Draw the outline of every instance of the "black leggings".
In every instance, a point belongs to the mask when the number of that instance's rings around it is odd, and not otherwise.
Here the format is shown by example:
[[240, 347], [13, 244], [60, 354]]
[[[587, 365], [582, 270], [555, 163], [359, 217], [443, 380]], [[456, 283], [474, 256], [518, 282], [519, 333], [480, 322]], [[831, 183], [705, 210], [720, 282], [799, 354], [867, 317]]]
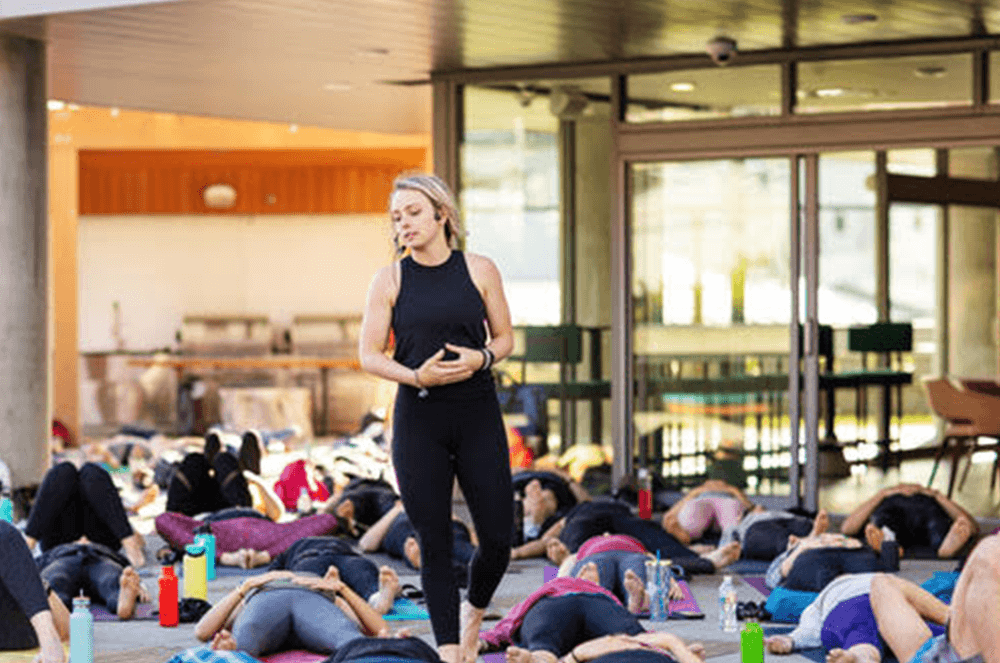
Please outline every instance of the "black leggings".
[[636, 635], [645, 631], [638, 621], [637, 617], [607, 596], [600, 594], [573, 593], [557, 597], [545, 597], [536, 602], [525, 614], [520, 628], [515, 635], [518, 646], [533, 651], [545, 650], [552, 653], [561, 658], [582, 642], [607, 635], [622, 634]]
[[[390, 510], [400, 498], [388, 483], [380, 480], [375, 480], [355, 478], [345, 487], [336, 503], [338, 506], [346, 500], [350, 500], [354, 507], [354, 520], [368, 527], [372, 526], [386, 513]], [[329, 513], [336, 513], [332, 509]]]
[[415, 663], [440, 663], [439, 655], [432, 647], [422, 640], [415, 637], [393, 638], [369, 638], [365, 637], [352, 640], [338, 649], [336, 653], [322, 663], [349, 663], [353, 661], [386, 658], [393, 661], [411, 661]]
[[239, 468], [239, 461], [235, 456], [227, 452], [221, 452], [216, 455], [210, 467], [204, 455], [200, 453], [189, 453], [183, 460], [171, 479], [167, 492], [166, 511], [181, 513], [192, 517], [204, 512], [213, 512], [230, 507], [251, 507], [252, 501], [246, 481]]
[[20, 531], [10, 523], [0, 520], [0, 595], [0, 651], [36, 648], [39, 644], [34, 630], [30, 623], [30, 619], [41, 612], [49, 609], [44, 589], [35, 563]]
[[310, 573], [323, 577], [330, 566], [335, 566], [340, 573], [341, 580], [360, 596], [367, 599], [378, 591], [378, 567], [371, 561], [355, 552], [347, 542], [330, 536], [305, 537], [297, 541], [272, 561], [267, 570], [285, 570]]
[[394, 413], [393, 461], [405, 509], [418, 535], [421, 548], [422, 581], [437, 645], [458, 644], [458, 583], [453, 571], [452, 495], [454, 478], [458, 479], [481, 544], [470, 563], [468, 599], [473, 606], [483, 609], [487, 606], [509, 563], [513, 517], [511, 478], [507, 442], [496, 394], [468, 400], [452, 401], [419, 398], [414, 389], [400, 388], [396, 399]]
[[121, 541], [133, 533], [119, 495], [107, 471], [94, 463], [86, 463], [78, 471], [72, 463], [64, 462], [53, 467], [46, 473], [32, 507], [25, 531], [28, 536], [38, 540], [43, 551], [61, 544], [74, 542], [84, 535], [89, 540], [115, 550], [121, 548]]
[[566, 522], [559, 537], [571, 553], [575, 553], [586, 540], [604, 533], [629, 535], [639, 540], [649, 552], [659, 551], [662, 558], [672, 560], [673, 564], [692, 574], [711, 574], [715, 572], [714, 564], [683, 545], [657, 523], [634, 516], [627, 505], [619, 502], [585, 502], [577, 505], [566, 515]]
[[47, 552], [39, 562], [41, 568], [40, 575], [67, 607], [72, 610], [72, 599], [83, 591], [95, 604], [99, 603], [105, 605], [110, 612], [116, 613], [120, 587], [119, 582], [123, 569], [128, 565], [126, 560], [109, 549], [98, 544], [86, 544], [75, 543], [62, 545]]
[[[409, 517], [403, 512], [394, 519], [382, 542], [382, 549], [389, 554], [397, 558], [403, 559], [412, 567], [405, 555], [405, 541], [411, 537], [417, 538], [417, 533]], [[468, 566], [475, 553], [475, 547], [472, 543], [469, 529], [463, 523], [452, 520], [453, 547], [452, 552], [453, 566], [463, 569], [468, 573]]]
[[881, 553], [877, 553], [866, 547], [854, 549], [840, 548], [820, 548], [804, 552], [795, 560], [789, 574], [781, 581], [780, 586], [788, 589], [811, 592], [820, 592], [839, 575], [878, 572], [894, 572], [899, 570], [898, 553], [893, 554], [891, 544], [887, 542], [882, 547]]
[[741, 558], [754, 560], [771, 561], [787, 549], [787, 542], [790, 535], [804, 537], [812, 531], [813, 521], [800, 515], [792, 517], [761, 521], [750, 526], [746, 533], [742, 542]]
[[930, 549], [931, 554], [935, 556], [954, 521], [933, 497], [918, 494], [910, 496], [896, 494], [887, 497], [875, 508], [869, 520], [878, 527], [886, 526], [893, 531], [900, 546], [910, 554], [916, 549]]

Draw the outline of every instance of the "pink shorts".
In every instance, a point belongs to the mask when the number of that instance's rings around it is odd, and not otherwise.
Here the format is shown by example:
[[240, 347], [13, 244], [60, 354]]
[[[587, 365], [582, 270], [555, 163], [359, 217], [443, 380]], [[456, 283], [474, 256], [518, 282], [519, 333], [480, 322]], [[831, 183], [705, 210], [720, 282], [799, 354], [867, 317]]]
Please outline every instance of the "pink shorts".
[[679, 524], [693, 540], [700, 539], [714, 524], [720, 531], [728, 527], [738, 524], [743, 513], [743, 506], [737, 498], [730, 496], [708, 495], [706, 494], [695, 498], [686, 503], [677, 514]]

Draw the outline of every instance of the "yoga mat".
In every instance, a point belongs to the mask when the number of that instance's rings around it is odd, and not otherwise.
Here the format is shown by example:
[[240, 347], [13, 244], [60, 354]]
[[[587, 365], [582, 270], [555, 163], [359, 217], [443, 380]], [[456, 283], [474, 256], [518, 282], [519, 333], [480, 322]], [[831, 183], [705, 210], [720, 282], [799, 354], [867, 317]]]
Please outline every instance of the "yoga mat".
[[549, 565], [545, 565], [543, 573], [543, 582], [548, 582], [557, 577], [558, 571], [558, 567]]
[[[677, 611], [702, 612], [697, 602], [694, 598], [688, 585], [685, 581], [679, 581], [678, 583], [685, 596], [680, 600], [670, 601], [670, 611]], [[635, 616], [646, 619], [649, 619], [649, 610]]]
[[487, 663], [505, 663], [505, 652], [499, 652], [497, 653], [486, 654], [481, 658]]
[[426, 609], [414, 603], [412, 600], [404, 598], [397, 598], [394, 603], [390, 612], [382, 617], [389, 621], [416, 620], [429, 620], [429, 614]]
[[302, 650], [291, 650], [293, 651], [280, 652], [259, 658], [259, 660], [265, 663], [313, 663], [324, 660], [329, 657], [327, 656]]
[[135, 612], [131, 620], [120, 620], [116, 614], [109, 612], [105, 606], [101, 605], [92, 605], [90, 609], [95, 622], [126, 621], [137, 621], [158, 619], [158, 607], [151, 603], [138, 603], [135, 608]]
[[761, 576], [745, 576], [741, 578], [745, 583], [752, 587], [762, 594], [765, 598], [769, 596], [772, 590], [765, 583], [765, 578]]
[[[32, 663], [37, 655], [41, 652], [40, 648], [37, 648], [28, 650], [0, 651], [0, 660], [4, 663]], [[64, 649], [68, 659], [69, 651], [69, 643], [64, 643]]]
[[761, 575], [765, 574], [770, 566], [771, 562], [758, 560], [740, 559], [724, 568], [721, 573], [729, 573], [753, 575]]

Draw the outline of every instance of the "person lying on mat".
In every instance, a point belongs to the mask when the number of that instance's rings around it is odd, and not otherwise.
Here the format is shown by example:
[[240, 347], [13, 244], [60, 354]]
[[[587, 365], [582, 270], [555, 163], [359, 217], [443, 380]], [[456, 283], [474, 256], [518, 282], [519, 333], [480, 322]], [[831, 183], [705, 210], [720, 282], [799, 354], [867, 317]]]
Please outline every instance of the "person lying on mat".
[[67, 608], [71, 610], [73, 598], [83, 593], [91, 599], [92, 604], [101, 604], [123, 621], [133, 618], [137, 603], [150, 602], [150, 595], [141, 582], [137, 572], [122, 555], [101, 544], [93, 543], [66, 543], [47, 550], [36, 561], [42, 580]]
[[[626, 635], [631, 638], [619, 640], [622, 649], [638, 649], [646, 647], [634, 643], [643, 642], [666, 649], [678, 661], [693, 663], [700, 659], [679, 640], [656, 640], [657, 636], [667, 635], [646, 633], [635, 615], [629, 612], [610, 591], [588, 580], [576, 578], [557, 578], [546, 583], [513, 608], [491, 629], [481, 634], [479, 653], [507, 649], [508, 660], [520, 663], [554, 663], [559, 660], [572, 663], [577, 652], [584, 658], [576, 660], [600, 660], [599, 656], [615, 652], [617, 648], [606, 649], [590, 642], [608, 636]], [[644, 659], [626, 657], [607, 660], [640, 661]], [[585, 650], [585, 643], [593, 646]], [[604, 644], [610, 645], [612, 641], [605, 640]]]
[[740, 489], [721, 480], [710, 479], [689, 491], [662, 516], [662, 527], [684, 545], [688, 545], [711, 531], [721, 532], [738, 525], [744, 514], [756, 506]]
[[[260, 564], [269, 564], [267, 571], [287, 570], [297, 573], [311, 573], [318, 576], [325, 574], [330, 567], [336, 567], [341, 578], [355, 593], [366, 598], [380, 615], [388, 613], [400, 591], [400, 582], [397, 573], [388, 566], [378, 567], [370, 560], [356, 552], [347, 541], [331, 536], [310, 536], [298, 540], [272, 560], [267, 551], [253, 551], [246, 549], [231, 553], [224, 553], [220, 558], [224, 564], [236, 565], [246, 568]], [[246, 556], [246, 560], [238, 559], [240, 555]]]
[[[986, 538], [977, 545], [967, 558], [954, 590], [950, 606], [946, 606], [932, 596], [915, 590], [913, 585], [900, 578], [881, 573], [871, 580], [871, 603], [879, 633], [898, 660], [904, 663], [939, 663], [961, 661], [980, 663], [1000, 663], [1000, 622], [995, 614], [1000, 601], [1000, 537], [994, 535]], [[937, 635], [926, 625], [925, 619], [945, 624], [945, 632]]]
[[202, 642], [211, 640], [213, 649], [241, 650], [256, 658], [281, 651], [303, 649], [318, 654], [331, 655], [351, 641], [362, 637], [389, 635], [386, 623], [375, 609], [341, 580], [336, 567], [330, 567], [322, 577], [311, 574], [286, 571], [271, 571], [247, 579], [216, 603], [195, 625], [195, 634]]
[[506, 654], [508, 663], [550, 663], [557, 660], [561, 663], [704, 663], [704, 647], [699, 643], [686, 644], [681, 638], [670, 632], [643, 632], [637, 635], [620, 634], [603, 636], [576, 645], [564, 656], [558, 659], [550, 652], [545, 650], [531, 651], [515, 646], [509, 647]]
[[[822, 646], [828, 653], [829, 663], [880, 663], [884, 653], [870, 599], [872, 580], [878, 574], [870, 573], [841, 575], [826, 586], [802, 613], [795, 629], [786, 635], [777, 635], [766, 638], [765, 643], [769, 652], [776, 654], [789, 654], [794, 651], [813, 648]], [[926, 594], [925, 599], [941, 602], [914, 584], [912, 592]], [[938, 633], [943, 632], [943, 628], [932, 625], [932, 630], [936, 628]]]
[[289, 548], [294, 543], [303, 537], [320, 536], [334, 533], [338, 528], [337, 517], [326, 514], [318, 514], [283, 523], [275, 523], [250, 507], [234, 507], [214, 512], [197, 519], [180, 513], [166, 512], [156, 517], [154, 522], [156, 531], [167, 543], [169, 547], [157, 552], [158, 557], [174, 551], [183, 551], [184, 547], [193, 542], [197, 533], [211, 533], [215, 536], [217, 561], [221, 564], [251, 568], [266, 564]]
[[323, 663], [376, 663], [380, 661], [387, 663], [442, 663], [437, 651], [424, 641], [416, 637], [402, 635], [403, 631], [396, 637], [380, 637], [358, 638], [350, 641], [339, 649], [336, 654]]
[[659, 551], [662, 558], [668, 558], [687, 572], [709, 574], [737, 560], [740, 554], [740, 544], [735, 542], [706, 554], [701, 555], [683, 545], [656, 523], [639, 518], [631, 513], [629, 506], [621, 502], [601, 501], [579, 503], [543, 534], [540, 546], [551, 561], [558, 565], [562, 564], [568, 555], [577, 552], [581, 545], [592, 537], [606, 533], [627, 535], [637, 539], [647, 551]]
[[[383, 515], [358, 541], [359, 548], [365, 553], [383, 551], [396, 558], [405, 560], [411, 568], [419, 570], [421, 566], [421, 550], [415, 529], [405, 511], [402, 502], [398, 501], [395, 506]], [[460, 577], [467, 575], [460, 570], [467, 569], [478, 545], [478, 541], [473, 530], [457, 518], [452, 519], [452, 565], [461, 572]]]
[[[586, 541], [575, 554], [568, 556], [560, 567], [559, 576], [570, 576], [589, 580], [609, 590], [626, 605], [630, 613], [639, 614], [649, 609], [649, 598], [646, 593], [646, 561], [656, 559], [655, 555], [648, 553], [639, 541], [623, 535], [602, 535]], [[670, 600], [681, 600], [684, 594], [671, 571], [668, 596]]]
[[34, 548], [37, 542], [43, 552], [62, 544], [83, 541], [98, 543], [114, 551], [122, 550], [129, 565], [139, 569], [145, 562], [142, 537], [132, 529], [119, 494], [108, 472], [96, 464], [86, 462], [79, 470], [71, 463], [63, 461], [46, 472], [32, 505], [25, 529], [25, 534], [29, 548]]
[[511, 552], [511, 560], [537, 556], [543, 553], [544, 548], [538, 542], [544, 533], [578, 503], [590, 500], [589, 496], [585, 490], [568, 476], [564, 477], [554, 472], [525, 470], [514, 473], [512, 482], [515, 502], [514, 546]]
[[882, 489], [874, 496], [857, 507], [843, 522], [841, 530], [846, 535], [872, 537], [878, 529], [897, 540], [902, 550], [908, 552], [924, 551], [939, 558], [953, 558], [973, 542], [979, 531], [978, 523], [970, 514], [939, 491], [916, 484], [901, 484], [895, 487]]
[[55, 593], [45, 590], [35, 562], [21, 532], [10, 523], [0, 520], [0, 617], [0, 651], [14, 651], [41, 647], [41, 652], [36, 661], [40, 663], [65, 663], [66, 658], [62, 644], [69, 636], [69, 612]]
[[898, 547], [895, 541], [874, 540], [868, 545], [842, 534], [828, 532], [801, 539], [793, 535], [788, 537], [788, 549], [772, 562], [765, 576], [765, 584], [772, 589], [779, 586], [797, 591], [820, 592], [839, 575], [888, 571], [899, 571]]

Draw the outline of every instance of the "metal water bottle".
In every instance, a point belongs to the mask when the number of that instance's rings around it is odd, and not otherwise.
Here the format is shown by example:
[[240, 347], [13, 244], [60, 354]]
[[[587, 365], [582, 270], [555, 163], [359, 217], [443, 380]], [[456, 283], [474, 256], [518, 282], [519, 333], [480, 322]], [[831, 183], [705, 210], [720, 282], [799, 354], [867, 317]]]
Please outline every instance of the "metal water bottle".
[[179, 624], [179, 610], [178, 579], [175, 574], [173, 566], [163, 566], [159, 580], [159, 624], [163, 627], [173, 627]]
[[216, 579], [216, 571], [215, 567], [216, 555], [215, 551], [216, 547], [216, 540], [214, 535], [210, 533], [202, 533], [195, 536], [194, 540], [196, 544], [200, 544], [204, 546], [206, 551], [205, 555], [206, 563], [206, 580], [211, 581]]
[[206, 558], [204, 545], [194, 543], [186, 546], [183, 564], [183, 585], [185, 597], [207, 600], [206, 571]]
[[93, 663], [93, 617], [89, 609], [90, 600], [82, 595], [73, 599], [73, 610], [70, 616], [70, 663]]

